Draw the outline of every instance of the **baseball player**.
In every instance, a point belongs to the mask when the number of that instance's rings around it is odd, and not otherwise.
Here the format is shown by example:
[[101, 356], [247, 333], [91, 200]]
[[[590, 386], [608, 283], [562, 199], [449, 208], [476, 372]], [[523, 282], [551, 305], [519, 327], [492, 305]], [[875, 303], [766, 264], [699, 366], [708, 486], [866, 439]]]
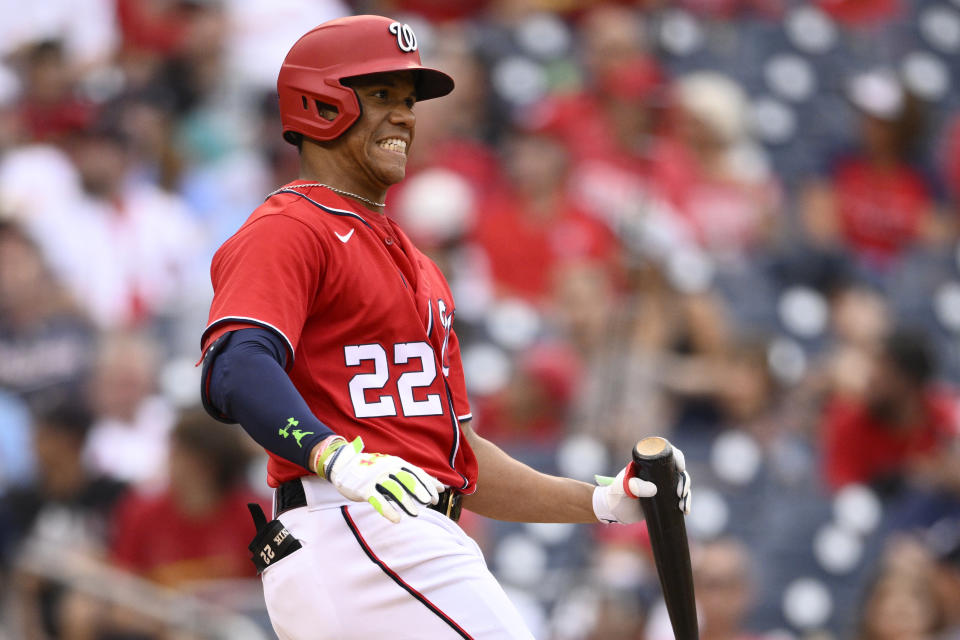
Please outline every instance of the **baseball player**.
[[[386, 189], [402, 179], [415, 132], [415, 102], [441, 97], [454, 89], [451, 77], [421, 65], [415, 32], [407, 25], [379, 16], [356, 16], [323, 23], [294, 43], [279, 72], [278, 89], [284, 139], [300, 148], [301, 177], [272, 193], [215, 255], [211, 269], [215, 295], [203, 337], [203, 401], [207, 411], [222, 421], [237, 422], [269, 453], [268, 484], [275, 489], [273, 522], [255, 514], [261, 534], [250, 547], [262, 574], [266, 607], [280, 639], [355, 638], [532, 638], [529, 631], [486, 566], [478, 546], [455, 524], [462, 507], [502, 521], [631, 523], [643, 518], [636, 496], [652, 496], [657, 488], [622, 471], [614, 478], [600, 478], [597, 485], [542, 474], [513, 459], [473, 431], [454, 319], [456, 305], [442, 273], [383, 211]], [[684, 473], [677, 487], [678, 509], [689, 510], [689, 478]]]

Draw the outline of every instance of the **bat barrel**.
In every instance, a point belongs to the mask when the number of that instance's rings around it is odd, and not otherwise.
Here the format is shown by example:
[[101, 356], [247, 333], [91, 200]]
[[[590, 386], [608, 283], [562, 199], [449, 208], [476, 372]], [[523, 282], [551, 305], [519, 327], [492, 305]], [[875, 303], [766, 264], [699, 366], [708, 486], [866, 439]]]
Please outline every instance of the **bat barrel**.
[[661, 437], [650, 437], [639, 441], [633, 451], [634, 473], [637, 477], [654, 483], [659, 488], [655, 497], [639, 499], [644, 512], [663, 595], [675, 636], [677, 640], [698, 640], [699, 634], [689, 550], [684, 517], [678, 506], [679, 500], [676, 491], [680, 476], [675, 464], [670, 443]]

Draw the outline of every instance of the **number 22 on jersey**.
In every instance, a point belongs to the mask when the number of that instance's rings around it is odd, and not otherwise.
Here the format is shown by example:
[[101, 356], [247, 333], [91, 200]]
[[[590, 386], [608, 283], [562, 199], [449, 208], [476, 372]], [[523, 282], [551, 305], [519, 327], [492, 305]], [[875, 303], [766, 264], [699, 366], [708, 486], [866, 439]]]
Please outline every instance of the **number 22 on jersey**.
[[[350, 345], [344, 348], [345, 360], [348, 367], [360, 366], [363, 361], [373, 361], [375, 370], [371, 373], [358, 373], [349, 381], [349, 391], [356, 418], [372, 418], [398, 415], [395, 397], [382, 393], [374, 403], [367, 400], [367, 391], [382, 390], [389, 381], [391, 369], [387, 351], [381, 344]], [[437, 374], [435, 354], [429, 343], [421, 342], [398, 343], [393, 346], [392, 361], [394, 365], [404, 365], [417, 358], [420, 362], [420, 369], [404, 371], [397, 379], [396, 387], [403, 416], [410, 417], [443, 414], [443, 406], [439, 394], [427, 394], [425, 399], [417, 400], [414, 394], [414, 389], [432, 386]]]

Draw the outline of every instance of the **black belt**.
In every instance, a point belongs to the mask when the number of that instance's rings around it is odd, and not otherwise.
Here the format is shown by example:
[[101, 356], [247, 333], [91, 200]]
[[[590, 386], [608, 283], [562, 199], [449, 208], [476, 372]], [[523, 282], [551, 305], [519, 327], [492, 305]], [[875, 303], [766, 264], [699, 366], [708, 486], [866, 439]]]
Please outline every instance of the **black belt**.
[[[275, 491], [275, 518], [287, 511], [307, 505], [304, 489], [300, 478], [281, 484]], [[461, 504], [462, 494], [455, 492], [451, 488], [439, 494], [439, 500], [436, 505], [428, 504], [427, 507], [445, 515], [455, 522], [459, 520], [462, 506]]]

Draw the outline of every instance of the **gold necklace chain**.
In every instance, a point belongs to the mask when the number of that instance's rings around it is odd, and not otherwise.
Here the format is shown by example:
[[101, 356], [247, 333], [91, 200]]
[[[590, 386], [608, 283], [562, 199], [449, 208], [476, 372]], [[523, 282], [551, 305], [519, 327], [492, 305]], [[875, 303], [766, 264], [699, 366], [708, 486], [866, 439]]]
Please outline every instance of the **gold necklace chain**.
[[386, 203], [379, 203], [356, 194], [321, 183], [309, 183], [303, 184], [282, 187], [268, 194], [267, 198], [280, 192], [287, 189], [295, 189], [303, 187], [323, 187], [342, 195], [354, 198], [379, 208], [384, 208]]

